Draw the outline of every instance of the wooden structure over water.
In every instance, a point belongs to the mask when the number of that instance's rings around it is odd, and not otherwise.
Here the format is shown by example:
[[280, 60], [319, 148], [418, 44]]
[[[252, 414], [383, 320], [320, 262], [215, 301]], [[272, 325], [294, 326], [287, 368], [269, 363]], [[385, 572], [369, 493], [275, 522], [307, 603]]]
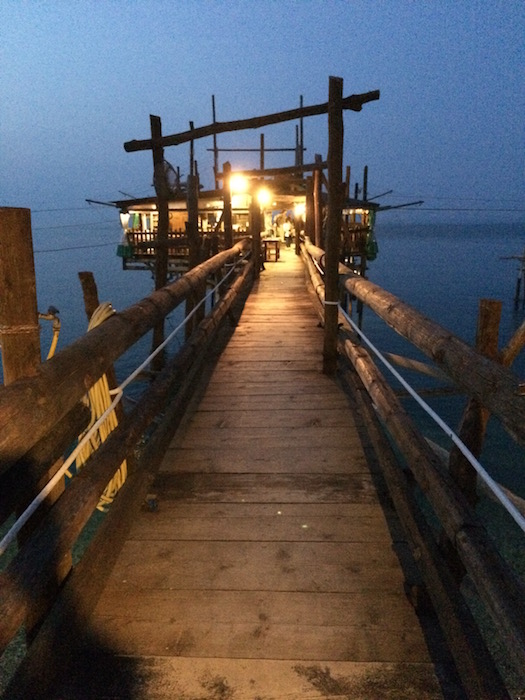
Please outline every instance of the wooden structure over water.
[[[398, 400], [336, 305], [342, 290], [362, 302], [429, 357], [470, 400], [473, 415], [495, 414], [520, 444], [525, 445], [525, 405], [518, 381], [507, 367], [523, 344], [523, 331], [492, 360], [493, 322], [483, 324], [484, 345], [477, 351], [374, 284], [340, 265], [341, 198], [341, 80], [331, 79], [329, 104], [328, 205], [326, 252], [304, 235], [276, 261], [260, 271], [258, 228], [130, 308], [113, 316], [72, 345], [0, 389], [0, 512], [4, 523], [23, 510], [37, 483], [58, 464], [88, 420], [82, 401], [87, 389], [145, 334], [161, 326], [164, 318], [182, 303], [193, 310], [209, 280], [217, 282], [218, 299], [207, 316], [195, 319], [179, 352], [166, 356], [145, 391], [83, 468], [11, 545], [0, 578], [0, 650], [5, 651], [25, 626], [28, 651], [6, 690], [4, 698], [210, 698], [463, 698], [489, 700], [513, 697], [525, 682], [525, 614], [523, 580], [499, 553], [475, 511], [476, 491], [468, 468], [452, 460], [449, 474], [400, 405]], [[129, 475], [84, 553], [72, 566], [71, 552], [122, 459], [129, 459]], [[0, 299], [0, 340], [35, 340], [30, 308], [22, 322]], [[1, 212], [8, 242], [24, 238], [25, 209]], [[461, 583], [465, 576], [492, 622], [489, 634], [467, 605]], [[16, 294], [18, 266], [0, 267], [11, 294]], [[504, 650], [504, 661], [493, 651], [493, 636]]]

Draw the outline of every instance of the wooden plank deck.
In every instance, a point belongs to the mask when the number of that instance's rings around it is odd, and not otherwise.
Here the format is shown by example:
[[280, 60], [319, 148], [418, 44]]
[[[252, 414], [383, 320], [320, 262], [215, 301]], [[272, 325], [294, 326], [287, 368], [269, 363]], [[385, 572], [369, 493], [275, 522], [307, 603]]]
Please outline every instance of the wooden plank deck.
[[230, 343], [218, 362], [200, 403], [190, 413], [166, 455], [153, 487], [159, 507], [140, 511], [95, 612], [93, 633], [117, 654], [119, 671], [104, 691], [95, 689], [98, 674], [94, 672], [88, 697], [202, 700], [337, 698], [432, 700], [444, 697], [422, 628], [404, 593], [405, 576], [399, 560], [407, 549], [377, 486], [378, 480], [358, 431], [359, 420], [335, 381], [321, 374], [322, 331], [305, 290], [301, 261], [287, 250], [278, 263], [268, 263], [248, 301]]

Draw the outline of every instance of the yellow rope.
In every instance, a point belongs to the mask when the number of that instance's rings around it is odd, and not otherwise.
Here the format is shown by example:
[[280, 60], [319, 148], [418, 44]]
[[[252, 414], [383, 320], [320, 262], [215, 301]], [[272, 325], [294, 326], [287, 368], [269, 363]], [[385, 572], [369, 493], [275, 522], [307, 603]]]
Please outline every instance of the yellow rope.
[[[87, 401], [91, 409], [91, 419], [90, 424], [85, 432], [98, 420], [111, 404], [111, 397], [107, 378], [104, 374], [88, 392]], [[89, 458], [107, 438], [117, 425], [118, 421], [114, 409], [92, 436], [77, 457], [76, 462], [76, 470], [80, 470]], [[98, 510], [105, 511], [127, 478], [127, 462], [124, 460], [104, 491], [97, 506]], [[110, 303], [106, 302], [98, 306], [90, 320], [88, 331], [99, 325], [115, 312]]]

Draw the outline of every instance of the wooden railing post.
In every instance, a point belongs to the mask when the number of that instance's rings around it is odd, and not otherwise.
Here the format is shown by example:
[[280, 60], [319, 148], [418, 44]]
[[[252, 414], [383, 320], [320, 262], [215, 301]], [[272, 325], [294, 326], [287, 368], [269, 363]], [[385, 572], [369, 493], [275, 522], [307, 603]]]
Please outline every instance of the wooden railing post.
[[[34, 376], [41, 363], [41, 356], [36, 289], [36, 282], [33, 251], [30, 210], [22, 208], [0, 208], [0, 239], [2, 247], [0, 258], [0, 340], [5, 386], [21, 378]], [[55, 583], [41, 595], [34, 596], [25, 618], [26, 638], [31, 641], [42, 618], [51, 604], [54, 593], [71, 568], [71, 555], [64, 555], [62, 561], [58, 562], [55, 571]], [[36, 478], [24, 495], [27, 502], [31, 501], [60, 465], [56, 463], [38, 484]], [[18, 536], [19, 545], [24, 543], [43, 516], [40, 509], [28, 522]], [[63, 479], [45, 500], [45, 506], [50, 507], [65, 489]]]
[[[322, 225], [322, 172], [321, 168], [316, 168], [313, 173], [314, 180], [313, 185], [314, 220], [314, 234], [311, 238], [317, 247], [324, 248]], [[316, 162], [322, 160], [322, 157], [316, 155]]]
[[249, 223], [252, 239], [252, 255], [254, 267], [253, 273], [254, 275], [254, 279], [258, 279], [260, 275], [261, 263], [261, 208], [256, 196], [255, 192], [252, 191], [252, 195], [250, 207], [250, 223]]
[[[167, 284], [168, 270], [168, 230], [169, 226], [168, 191], [164, 166], [164, 150], [159, 141], [162, 136], [161, 118], [150, 114], [151, 137], [153, 146], [152, 150], [154, 170], [154, 185], [157, 198], [158, 220], [155, 254], [155, 289], [159, 290]], [[152, 350], [156, 348], [164, 341], [164, 320], [162, 319], [153, 330]], [[164, 359], [162, 350], [153, 360], [152, 367], [158, 371], [163, 365]]]
[[[188, 220], [186, 226], [186, 232], [189, 251], [188, 268], [191, 269], [200, 263], [200, 239], [198, 223], [198, 179], [197, 175], [190, 173], [187, 180], [187, 202]], [[205, 293], [205, 288], [201, 288], [187, 298], [186, 303], [186, 316], [190, 313]], [[204, 316], [204, 309], [201, 307], [194, 317], [186, 324], [185, 331], [186, 339], [190, 336], [193, 330]]]
[[0, 239], [2, 247], [0, 258], [0, 339], [4, 379], [6, 385], [21, 377], [33, 375], [41, 360], [35, 274], [32, 239], [30, 210], [21, 208], [0, 208]]
[[224, 249], [230, 249], [233, 244], [232, 211], [231, 194], [230, 180], [231, 174], [231, 165], [229, 162], [225, 162], [223, 168], [223, 202], [224, 244]]
[[315, 239], [314, 203], [314, 180], [313, 176], [309, 176], [306, 180], [305, 216], [305, 236], [314, 242]]
[[[476, 343], [476, 348], [484, 355], [493, 360], [498, 360], [498, 341], [502, 304], [497, 300], [480, 299]], [[476, 458], [480, 457], [489, 415], [487, 411], [476, 398], [470, 398], [466, 407], [460, 425], [458, 433], [460, 438]], [[477, 501], [477, 474], [474, 468], [455, 445], [451, 449], [449, 460], [449, 471], [471, 505], [475, 505]]]
[[338, 289], [338, 268], [339, 264], [342, 194], [343, 140], [343, 117], [342, 100], [343, 78], [330, 77], [329, 82], [328, 127], [329, 131], [328, 162], [328, 212], [326, 238], [325, 275], [325, 327], [323, 353], [323, 370], [325, 374], [332, 374], [336, 371], [337, 361], [338, 303], [339, 298]]

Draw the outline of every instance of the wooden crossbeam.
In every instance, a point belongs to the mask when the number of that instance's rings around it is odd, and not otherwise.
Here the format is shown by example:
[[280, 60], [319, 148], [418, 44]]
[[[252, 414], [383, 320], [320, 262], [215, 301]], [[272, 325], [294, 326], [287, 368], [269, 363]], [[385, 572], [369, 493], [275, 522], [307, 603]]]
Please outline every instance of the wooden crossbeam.
[[[259, 128], [269, 125], [316, 115], [326, 114], [328, 110], [328, 102], [321, 104], [298, 108], [262, 116], [227, 122], [214, 122], [208, 125], [172, 135], [163, 136], [154, 147], [165, 147], [184, 143], [225, 132]], [[342, 108], [347, 110], [360, 111], [365, 103], [379, 99], [380, 95], [379, 89], [370, 92], [348, 96], [342, 100]], [[124, 149], [128, 152], [132, 152], [144, 150], [151, 150], [154, 146], [152, 139], [127, 141], [124, 145]]]

